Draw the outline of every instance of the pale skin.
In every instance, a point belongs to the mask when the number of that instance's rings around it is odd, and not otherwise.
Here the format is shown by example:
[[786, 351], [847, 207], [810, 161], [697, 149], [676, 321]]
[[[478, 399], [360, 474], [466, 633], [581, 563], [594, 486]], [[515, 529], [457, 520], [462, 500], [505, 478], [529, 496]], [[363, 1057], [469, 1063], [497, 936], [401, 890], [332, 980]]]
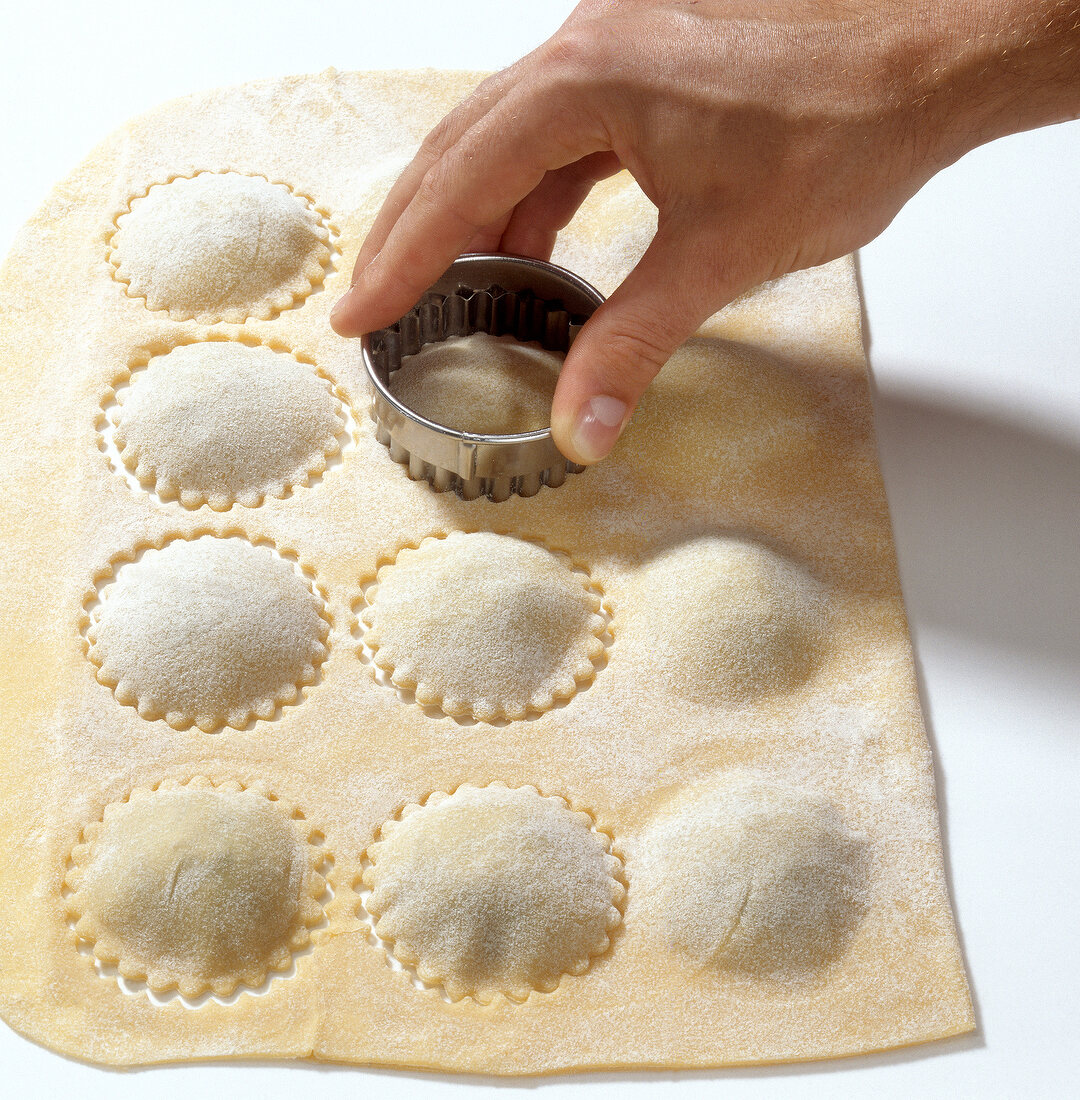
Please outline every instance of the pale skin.
[[566, 357], [552, 408], [552, 435], [565, 456], [587, 465], [605, 457], [628, 422], [640, 395], [675, 350], [715, 311], [760, 282], [843, 255], [875, 238], [927, 179], [974, 147], [1005, 134], [1080, 117], [1080, 0], [777, 0], [584, 0], [547, 43], [483, 83], [432, 131], [389, 194], [358, 255], [351, 288], [335, 307], [331, 323], [339, 334], [353, 337], [397, 321], [461, 252], [498, 251], [548, 259], [556, 240], [596, 182], [625, 167], [658, 209], [657, 235], [639, 263], [586, 325]]

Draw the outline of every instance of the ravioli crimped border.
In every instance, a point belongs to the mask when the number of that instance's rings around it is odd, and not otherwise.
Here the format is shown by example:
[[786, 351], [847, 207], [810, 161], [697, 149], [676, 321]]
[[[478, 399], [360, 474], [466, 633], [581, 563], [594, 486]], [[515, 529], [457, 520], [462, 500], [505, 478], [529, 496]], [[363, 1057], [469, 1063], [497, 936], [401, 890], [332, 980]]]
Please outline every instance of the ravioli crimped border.
[[[360, 579], [360, 594], [351, 601], [353, 635], [360, 643], [356, 650], [359, 660], [369, 665], [372, 676], [379, 683], [379, 672], [385, 674], [389, 685], [405, 703], [418, 706], [427, 714], [432, 708], [442, 717], [451, 719], [459, 724], [479, 723], [497, 725], [537, 719], [557, 707], [566, 705], [580, 692], [592, 686], [609, 659], [609, 652], [615, 641], [613, 627], [615, 616], [605, 589], [594, 577], [591, 569], [571, 552], [554, 545], [539, 536], [497, 527], [442, 528], [401, 544], [392, 552], [378, 555], [374, 569]], [[399, 556], [408, 551], [416, 551], [429, 542], [446, 540], [453, 535], [494, 534], [535, 545], [562, 560], [570, 575], [578, 577], [587, 596], [595, 603], [591, 635], [600, 645], [588, 645], [585, 655], [592, 667], [591, 672], [581, 676], [573, 674], [574, 686], [568, 693], [550, 692], [538, 702], [536, 693], [522, 712], [509, 713], [501, 703], [491, 712], [477, 713], [473, 703], [463, 699], [460, 707], [448, 708], [446, 698], [410, 677], [397, 677], [394, 665], [379, 664], [378, 657], [379, 645], [371, 645], [369, 638], [381, 572], [396, 566]]]
[[[177, 504], [190, 512], [206, 507], [215, 512], [226, 512], [234, 507], [255, 508], [262, 506], [267, 499], [290, 499], [299, 488], [315, 488], [331, 468], [334, 458], [344, 462], [345, 453], [356, 446], [358, 438], [357, 417], [351, 401], [342, 387], [307, 353], [274, 336], [262, 337], [243, 331], [237, 333], [210, 331], [204, 334], [192, 334], [148, 340], [131, 353], [124, 368], [116, 374], [104, 391], [95, 414], [94, 427], [98, 437], [98, 449], [105, 454], [111, 470], [124, 481], [128, 475], [139, 483], [141, 490], [163, 505]], [[156, 468], [148, 470], [145, 477], [138, 472], [141, 462], [133, 467], [125, 456], [130, 447], [121, 448], [114, 438], [123, 406], [122, 392], [133, 385], [152, 360], [166, 356], [178, 348], [204, 343], [238, 344], [249, 348], [264, 347], [273, 352], [288, 355], [310, 370], [326, 386], [335, 406], [335, 414], [340, 426], [333, 438], [333, 448], [325, 449], [299, 480], [276, 480], [250, 499], [211, 496], [199, 490], [186, 490], [181, 484], [160, 486]], [[119, 469], [106, 443], [106, 431], [113, 430], [115, 450], [123, 465]]]
[[[192, 321], [202, 324], [244, 324], [252, 320], [267, 321], [301, 305], [318, 289], [322, 287], [333, 272], [340, 250], [336, 243], [340, 233], [329, 210], [320, 204], [311, 196], [282, 179], [251, 170], [222, 165], [218, 167], [191, 168], [170, 173], [162, 178], [151, 179], [141, 191], [130, 194], [124, 205], [115, 212], [104, 235], [105, 255], [113, 279], [120, 284], [127, 299], [143, 303], [148, 312], [164, 314], [174, 321]], [[246, 310], [240, 307], [219, 311], [193, 312], [189, 310], [172, 310], [163, 305], [151, 305], [146, 295], [131, 292], [131, 277], [121, 274], [123, 261], [117, 258], [117, 247], [114, 242], [122, 218], [131, 213], [134, 203], [146, 198], [154, 187], [166, 186], [180, 179], [194, 179], [202, 175], [226, 175], [231, 174], [262, 180], [272, 187], [282, 187], [314, 215], [317, 234], [325, 251], [321, 259], [310, 258], [289, 282], [299, 284], [295, 290], [289, 287], [271, 288], [267, 295]], [[301, 280], [306, 282], [306, 288], [298, 287]]]
[[[153, 1004], [164, 1004], [156, 995], [175, 992], [187, 1008], [197, 1008], [213, 1000], [219, 1003], [234, 1003], [240, 994], [263, 995], [274, 980], [294, 976], [297, 955], [312, 949], [312, 932], [329, 924], [327, 905], [334, 892], [329, 876], [333, 866], [333, 856], [323, 848], [325, 837], [296, 805], [284, 802], [260, 782], [246, 784], [233, 778], [217, 782], [199, 773], [184, 782], [169, 777], [150, 786], [136, 786], [124, 797], [105, 804], [99, 818], [81, 827], [78, 840], [69, 852], [61, 885], [61, 899], [73, 946], [86, 945], [89, 960], [98, 977], [113, 980], [125, 995], [146, 994]], [[210, 980], [189, 979], [124, 950], [119, 939], [103, 929], [80, 897], [80, 888], [110, 808], [152, 798], [159, 792], [185, 790], [251, 793], [280, 808], [292, 825], [292, 830], [306, 857], [305, 877], [287, 940], [276, 948], [262, 967], [229, 972]], [[305, 822], [310, 827], [302, 833]]]
[[[416, 990], [438, 996], [448, 1004], [471, 1003], [485, 1008], [503, 1002], [521, 1006], [532, 996], [555, 992], [568, 976], [581, 977], [597, 962], [610, 953], [617, 938], [624, 928], [628, 894], [625, 858], [608, 827], [602, 826], [592, 812], [574, 806], [564, 795], [546, 794], [533, 784], [525, 783], [512, 787], [500, 779], [477, 786], [465, 781], [446, 791], [435, 788], [418, 801], [406, 801], [376, 829], [372, 839], [360, 854], [360, 872], [353, 875], [351, 885], [357, 899], [355, 911], [368, 933], [369, 944], [382, 950], [388, 967], [405, 973]], [[385, 910], [377, 911], [373, 903], [375, 851], [395, 829], [412, 814], [426, 807], [440, 804], [465, 789], [484, 790], [494, 788], [510, 791], [531, 791], [539, 798], [557, 802], [573, 818], [578, 820], [599, 842], [603, 851], [605, 868], [612, 884], [612, 897], [601, 944], [548, 985], [496, 991], [485, 998], [448, 975], [443, 975], [425, 967], [419, 957], [400, 941], [380, 934], [378, 927]]]
[[[239, 526], [230, 525], [220, 528], [202, 525], [189, 532], [168, 531], [153, 539], [142, 537], [131, 547], [115, 554], [93, 572], [90, 585], [84, 596], [78, 618], [78, 626], [83, 652], [92, 668], [97, 682], [109, 689], [118, 705], [133, 707], [142, 719], [149, 721], [162, 720], [174, 730], [185, 731], [197, 726], [204, 734], [216, 734], [225, 729], [247, 730], [256, 722], [277, 720], [286, 706], [299, 706], [307, 699], [306, 689], [318, 685], [322, 678], [322, 668], [330, 654], [330, 637], [334, 628], [333, 614], [327, 592], [318, 581], [314, 570], [301, 561], [296, 551], [280, 546], [268, 536], [252, 537]], [[326, 625], [318, 640], [323, 652], [321, 659], [306, 666], [303, 675], [295, 682], [289, 682], [273, 695], [258, 700], [244, 711], [224, 716], [218, 715], [213, 722], [203, 725], [193, 716], [145, 712], [138, 703], [123, 703], [116, 694], [117, 684], [101, 679], [102, 663], [95, 659], [93, 642], [88, 634], [96, 622], [92, 611], [107, 602], [106, 589], [117, 580], [121, 568], [139, 560], [147, 550], [161, 551], [165, 546], [177, 541], [193, 542], [204, 537], [240, 539], [252, 547], [268, 549], [272, 556], [278, 556], [288, 564], [314, 597], [318, 616]]]

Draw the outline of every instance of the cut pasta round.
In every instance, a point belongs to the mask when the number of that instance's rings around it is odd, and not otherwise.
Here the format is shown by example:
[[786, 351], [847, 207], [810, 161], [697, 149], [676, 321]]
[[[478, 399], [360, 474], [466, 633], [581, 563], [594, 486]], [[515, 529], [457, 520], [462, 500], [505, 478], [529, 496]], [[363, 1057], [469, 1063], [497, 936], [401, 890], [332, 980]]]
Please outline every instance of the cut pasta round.
[[68, 910], [80, 938], [91, 943], [98, 961], [116, 966], [121, 977], [144, 981], [154, 992], [175, 988], [190, 998], [209, 991], [228, 996], [239, 984], [256, 989], [272, 971], [288, 969], [294, 951], [308, 942], [310, 928], [322, 919], [321, 895], [325, 884], [316, 867], [320, 858], [281, 805], [260, 793], [232, 784], [216, 787], [205, 779], [187, 785], [138, 790], [127, 800], [107, 805], [102, 820], [84, 830], [85, 842], [73, 852]]
[[123, 464], [163, 500], [177, 500], [191, 509], [205, 504], [222, 511], [236, 503], [255, 507], [267, 497], [280, 497], [325, 469], [327, 458], [339, 451], [338, 436], [345, 424], [328, 382], [293, 356], [233, 341], [217, 340], [181, 345], [150, 360], [117, 395], [115, 439]]
[[418, 548], [402, 550], [392, 565], [382, 568], [361, 617], [376, 665], [388, 673], [395, 685], [413, 691], [419, 704], [439, 706], [445, 713], [486, 721], [523, 718], [527, 712], [543, 712], [595, 677], [594, 661], [603, 654], [606, 623], [601, 611], [601, 598], [582, 574], [572, 570], [562, 558], [537, 544], [501, 534], [455, 532], [444, 538], [427, 538]]
[[177, 538], [117, 568], [114, 581], [103, 588], [100, 606], [92, 612], [87, 632], [88, 654], [100, 682], [112, 688], [116, 699], [149, 720], [163, 718], [177, 730], [196, 725], [205, 732], [214, 732], [227, 725], [241, 729], [253, 718], [271, 719], [279, 706], [299, 701], [302, 687], [315, 682], [318, 667], [326, 657], [329, 626], [321, 599], [289, 563], [264, 546], [255, 546], [241, 538], [205, 536], [189, 540]]
[[117, 276], [132, 297], [145, 299], [148, 310], [166, 310], [173, 319], [240, 323], [251, 317], [265, 319], [304, 300], [323, 280], [331, 261], [330, 234], [319, 212], [284, 185], [237, 172], [204, 172], [152, 185], [144, 195], [133, 199], [129, 210], [118, 217], [109, 252]]
[[468, 996], [487, 1003], [499, 993], [519, 1002], [535, 991], [551, 991], [565, 974], [581, 974], [607, 948], [611, 931], [620, 923], [624, 889], [618, 877], [621, 865], [587, 815], [572, 811], [562, 799], [541, 797], [533, 788], [462, 787], [451, 795], [437, 794], [382, 827], [380, 840], [371, 846], [364, 882], [373, 890], [366, 905], [375, 922], [375, 930], [402, 963], [415, 967], [421, 981], [442, 986], [453, 1001]]

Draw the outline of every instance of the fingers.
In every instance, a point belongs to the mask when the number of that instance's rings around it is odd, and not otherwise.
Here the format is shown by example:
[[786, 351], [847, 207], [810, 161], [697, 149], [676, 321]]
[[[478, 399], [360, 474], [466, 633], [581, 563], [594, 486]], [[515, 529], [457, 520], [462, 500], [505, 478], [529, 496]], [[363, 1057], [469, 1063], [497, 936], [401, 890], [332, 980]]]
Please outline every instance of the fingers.
[[683, 230], [662, 224], [651, 246], [624, 282], [586, 324], [568, 352], [554, 398], [551, 423], [554, 441], [565, 456], [577, 463], [590, 464], [603, 459], [625, 427], [643, 391], [680, 344], [694, 333], [704, 320], [751, 284], [734, 265], [719, 272], [715, 249], [716, 236], [691, 227]]
[[559, 231], [569, 223], [596, 182], [615, 174], [621, 167], [618, 156], [608, 151], [595, 153], [555, 171], [548, 172], [538, 186], [523, 199], [513, 210], [498, 246], [501, 252], [534, 257], [545, 260], [549, 259]]
[[511, 210], [495, 222], [483, 228], [474, 236], [465, 249], [468, 252], [496, 252], [500, 250], [500, 243], [512, 215]]
[[584, 112], [566, 105], [557, 94], [537, 95], [535, 87], [523, 93], [511, 92], [487, 113], [429, 168], [412, 198], [399, 215], [377, 255], [365, 267], [353, 287], [336, 306], [331, 321], [340, 335], [355, 335], [387, 326], [405, 313], [481, 231], [507, 217], [516, 205], [540, 183], [548, 171], [561, 168], [602, 148], [604, 137], [590, 126]]
[[497, 103], [515, 77], [515, 65], [486, 79], [426, 136], [417, 153], [390, 190], [362, 246], [353, 270], [353, 282], [382, 247], [390, 231], [403, 210], [407, 207], [431, 166]]

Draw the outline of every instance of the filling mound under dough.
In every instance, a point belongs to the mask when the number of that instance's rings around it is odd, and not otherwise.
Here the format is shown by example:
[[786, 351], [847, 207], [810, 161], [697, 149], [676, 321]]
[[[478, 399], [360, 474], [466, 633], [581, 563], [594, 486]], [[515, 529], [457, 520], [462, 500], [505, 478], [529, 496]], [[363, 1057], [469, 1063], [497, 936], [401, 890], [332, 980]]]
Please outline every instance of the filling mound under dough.
[[759, 543], [738, 536], [703, 536], [679, 545], [657, 556], [645, 571], [643, 599], [655, 628], [654, 661], [672, 690], [685, 697], [720, 702], [741, 703], [769, 695], [790, 692], [808, 680], [820, 664], [826, 636], [827, 610], [822, 586], [798, 564]]
[[810, 975], [840, 955], [863, 913], [868, 860], [865, 838], [850, 829], [832, 802], [814, 792], [735, 772], [698, 797], [684, 800], [654, 827], [648, 842], [647, 879], [653, 882], [649, 904], [670, 944], [697, 961], [754, 977], [786, 978]]
[[132, 201], [130, 212], [120, 215], [112, 241], [117, 277], [127, 284], [130, 295], [145, 298], [148, 310], [166, 310], [177, 320], [195, 319], [203, 323], [242, 322], [250, 317], [267, 318], [305, 298], [323, 278], [330, 258], [329, 233], [312, 207], [285, 187], [262, 178], [235, 173], [206, 172], [152, 186], [145, 196]]
[[482, 721], [522, 718], [529, 711], [541, 712], [575, 693], [579, 684], [595, 676], [593, 660], [602, 654], [605, 625], [599, 596], [559, 556], [534, 543], [501, 534], [456, 532], [443, 539], [427, 539], [416, 549], [403, 549], [393, 565], [382, 568], [363, 615], [368, 645], [375, 651], [374, 664], [390, 674], [394, 685], [414, 691], [418, 703], [439, 706], [447, 715], [469, 715]]
[[453, 430], [494, 435], [517, 434], [548, 428], [552, 401], [564, 357], [535, 343], [519, 343], [509, 336], [494, 337], [483, 332], [425, 345], [417, 354], [403, 358], [400, 368], [390, 375], [389, 389], [396, 398], [415, 413]]
[[125, 465], [164, 500], [176, 500], [191, 508], [207, 503], [220, 511], [236, 503], [255, 506], [267, 496], [280, 497], [293, 486], [326, 468], [326, 458], [339, 450], [337, 436], [344, 425], [328, 383], [294, 357], [263, 347], [222, 340], [185, 344], [151, 360], [118, 395], [115, 439]]
[[312, 857], [284, 810], [257, 792], [214, 788], [209, 785], [138, 793], [131, 800], [107, 806], [102, 823], [88, 830], [89, 843], [69, 879], [76, 890], [68, 904], [80, 937], [93, 943], [97, 959], [116, 966], [123, 977], [145, 980], [154, 991], [175, 988], [189, 997], [209, 990], [227, 996], [240, 983], [257, 988], [270, 971], [288, 968], [293, 950], [307, 942], [308, 928], [321, 918], [321, 908], [313, 895], [321, 890], [321, 880], [312, 867]]
[[327, 657], [328, 622], [321, 616], [322, 603], [286, 561], [242, 539], [207, 536], [188, 541], [179, 538], [120, 568], [88, 630], [89, 657], [97, 667], [97, 680], [113, 689], [119, 703], [136, 707], [143, 719], [163, 718], [176, 729], [194, 726], [211, 733], [227, 725], [241, 729], [254, 716], [269, 720], [280, 704], [297, 701], [301, 686], [315, 682], [317, 666]]
[[495, 785], [483, 788], [461, 787], [451, 796], [436, 796], [382, 828], [382, 839], [369, 849], [371, 864], [363, 878], [372, 891], [367, 907], [376, 921], [376, 934], [392, 945], [395, 958], [415, 967], [420, 980], [442, 986], [453, 1000], [469, 995], [488, 1003], [498, 992], [521, 1001], [533, 991], [551, 991], [564, 974], [580, 974], [608, 947], [610, 931], [620, 922], [624, 888], [616, 876], [621, 867], [586, 815], [569, 810], [561, 799], [543, 797], [531, 788], [510, 789]]

